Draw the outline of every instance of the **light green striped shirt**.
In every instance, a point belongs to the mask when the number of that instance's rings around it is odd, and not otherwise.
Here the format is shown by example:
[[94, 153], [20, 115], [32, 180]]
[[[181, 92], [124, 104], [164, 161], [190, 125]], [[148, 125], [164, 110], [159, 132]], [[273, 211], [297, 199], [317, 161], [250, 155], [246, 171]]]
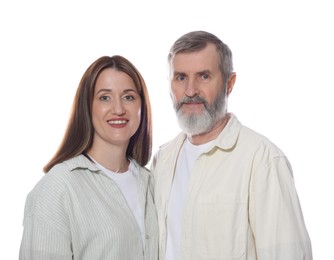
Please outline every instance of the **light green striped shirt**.
[[104, 259], [135, 260], [158, 260], [158, 231], [155, 207], [152, 197], [152, 177], [147, 169], [139, 166], [133, 159], [132, 162], [140, 172], [139, 189], [138, 197], [145, 217], [145, 248], [143, 248], [142, 235], [138, 224], [121, 191], [113, 180], [97, 168], [95, 164], [82, 155], [81, 155], [57, 165], [46, 174], [29, 194], [26, 201], [24, 219], [24, 229], [20, 252], [20, 260], [50, 260], [59, 259], [63, 260], [70, 259], [91, 260]]

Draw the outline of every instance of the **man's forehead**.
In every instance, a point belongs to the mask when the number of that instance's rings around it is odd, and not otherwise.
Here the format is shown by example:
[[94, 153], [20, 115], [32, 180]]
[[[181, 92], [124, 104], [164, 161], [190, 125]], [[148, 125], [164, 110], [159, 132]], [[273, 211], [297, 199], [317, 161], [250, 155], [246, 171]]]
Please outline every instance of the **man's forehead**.
[[211, 47], [211, 48], [208, 46], [202, 50], [194, 52], [192, 52], [178, 53], [171, 58], [171, 64], [170, 64], [173, 70], [180, 71], [187, 69], [191, 69], [193, 71], [197, 71], [212, 70], [217, 67], [219, 67], [219, 55], [216, 50], [215, 46]]
[[170, 65], [172, 66], [170, 68], [173, 73], [181, 74], [179, 73], [190, 74], [195, 74], [209, 72], [214, 73], [212, 72], [220, 71], [220, 69], [218, 61], [209, 61], [207, 60], [196, 62], [193, 60], [177, 60], [177, 59], [172, 61]]

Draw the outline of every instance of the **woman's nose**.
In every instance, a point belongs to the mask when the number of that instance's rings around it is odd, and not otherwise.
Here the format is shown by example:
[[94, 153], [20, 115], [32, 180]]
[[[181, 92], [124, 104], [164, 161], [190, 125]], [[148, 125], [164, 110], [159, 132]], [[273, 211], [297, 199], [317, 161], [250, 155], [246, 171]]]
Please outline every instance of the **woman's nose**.
[[116, 100], [113, 101], [112, 108], [112, 113], [116, 115], [121, 115], [125, 114], [125, 110], [121, 100], [114, 99]]

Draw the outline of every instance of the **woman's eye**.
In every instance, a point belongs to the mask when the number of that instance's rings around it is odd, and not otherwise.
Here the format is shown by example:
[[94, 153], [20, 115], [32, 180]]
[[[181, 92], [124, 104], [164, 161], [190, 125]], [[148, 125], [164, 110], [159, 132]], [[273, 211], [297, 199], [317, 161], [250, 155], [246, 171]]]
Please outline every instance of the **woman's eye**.
[[127, 95], [122, 98], [128, 101], [131, 101], [135, 99], [132, 95]]
[[102, 101], [106, 101], [110, 100], [110, 97], [108, 96], [101, 96], [99, 99]]

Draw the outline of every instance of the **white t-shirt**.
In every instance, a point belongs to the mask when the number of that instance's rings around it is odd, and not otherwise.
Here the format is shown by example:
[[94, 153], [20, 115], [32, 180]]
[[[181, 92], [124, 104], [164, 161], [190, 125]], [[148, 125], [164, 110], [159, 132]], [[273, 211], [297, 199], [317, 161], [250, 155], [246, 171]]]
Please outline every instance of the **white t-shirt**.
[[193, 165], [198, 157], [206, 148], [210, 146], [211, 142], [201, 145], [192, 145], [187, 138], [180, 151], [177, 163], [172, 186], [168, 209], [167, 222], [167, 235], [166, 256], [166, 260], [175, 260], [179, 259], [179, 252], [182, 222], [183, 210], [185, 200], [188, 189], [189, 180]]
[[97, 167], [114, 180], [122, 192], [127, 202], [137, 221], [140, 228], [142, 235], [143, 244], [145, 240], [144, 236], [145, 232], [144, 227], [144, 218], [143, 213], [140, 207], [139, 199], [138, 194], [139, 176], [139, 172], [131, 161], [129, 165], [128, 171], [121, 173], [116, 173], [104, 167], [96, 161], [91, 157], [92, 160], [96, 163]]

